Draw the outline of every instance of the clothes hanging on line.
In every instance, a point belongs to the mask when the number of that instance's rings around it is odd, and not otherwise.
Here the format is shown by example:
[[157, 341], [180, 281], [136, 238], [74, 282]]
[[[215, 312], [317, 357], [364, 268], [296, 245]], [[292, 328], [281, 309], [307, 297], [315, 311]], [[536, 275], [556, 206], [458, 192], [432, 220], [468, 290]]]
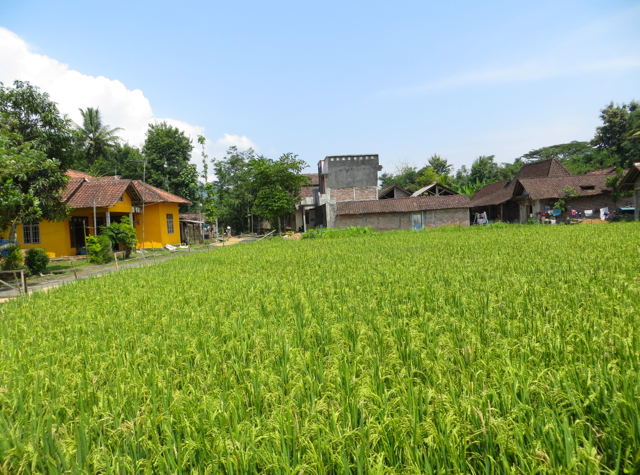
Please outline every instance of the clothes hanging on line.
[[561, 209], [554, 209], [553, 212], [553, 216], [556, 217], [561, 215], [562, 211]]
[[608, 217], [609, 213], [609, 208], [607, 207], [600, 209], [600, 219], [604, 220]]
[[593, 212], [592, 210], [585, 210], [584, 212], [585, 216], [592, 216]]

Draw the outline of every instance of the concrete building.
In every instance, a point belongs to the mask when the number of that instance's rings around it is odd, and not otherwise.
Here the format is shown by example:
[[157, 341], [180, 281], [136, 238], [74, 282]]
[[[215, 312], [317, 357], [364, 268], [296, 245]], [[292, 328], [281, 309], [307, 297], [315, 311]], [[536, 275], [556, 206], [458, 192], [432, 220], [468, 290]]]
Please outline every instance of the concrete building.
[[316, 227], [335, 227], [368, 226], [378, 230], [405, 229], [450, 225], [469, 225], [469, 198], [465, 195], [459, 195], [439, 184], [432, 184], [422, 190], [422, 196], [411, 196], [410, 192], [394, 185], [378, 190], [378, 173], [382, 168], [377, 154], [366, 154], [362, 155], [340, 155], [328, 156], [318, 162], [318, 175], [308, 175], [313, 186], [302, 188], [301, 193], [303, 197], [296, 214], [296, 227], [305, 230]]

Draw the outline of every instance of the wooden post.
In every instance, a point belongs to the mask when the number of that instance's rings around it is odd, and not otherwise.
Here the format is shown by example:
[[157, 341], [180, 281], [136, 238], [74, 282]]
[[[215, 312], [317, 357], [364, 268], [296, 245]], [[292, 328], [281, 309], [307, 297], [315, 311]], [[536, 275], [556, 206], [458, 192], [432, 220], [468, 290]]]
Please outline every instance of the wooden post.
[[[15, 269], [13, 272], [13, 275], [15, 281], [16, 281], [19, 294], [20, 295], [22, 295], [21, 285], [22, 279], [22, 277], [19, 282]], [[23, 272], [25, 271], [21, 271], [19, 272]]]
[[116, 270], [119, 271], [118, 260], [117, 255], [118, 254], [114, 253], [115, 264], [116, 266]]
[[21, 272], [21, 278], [23, 289], [24, 295], [28, 295], [27, 283], [25, 271], [23, 269]]
[[78, 280], [77, 272], [74, 265], [73, 261], [69, 261], [71, 262], [71, 266], [75, 276], [75, 280]]

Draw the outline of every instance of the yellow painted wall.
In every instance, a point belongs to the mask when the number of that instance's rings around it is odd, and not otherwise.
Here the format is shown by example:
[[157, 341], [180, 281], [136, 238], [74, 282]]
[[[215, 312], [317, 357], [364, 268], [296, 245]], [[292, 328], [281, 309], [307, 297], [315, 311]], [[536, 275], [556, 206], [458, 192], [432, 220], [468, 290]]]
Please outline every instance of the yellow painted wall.
[[[23, 239], [23, 232], [22, 225], [18, 225], [17, 230], [17, 238], [19, 246], [24, 249], [37, 248], [45, 249], [49, 257], [57, 257], [71, 255], [75, 255], [75, 249], [70, 248], [70, 238], [69, 221], [65, 220], [60, 222], [40, 221], [40, 244], [24, 244]], [[6, 230], [1, 237], [8, 238], [9, 230]]]
[[118, 202], [114, 205], [110, 207], [109, 206], [109, 211], [112, 212], [121, 212], [130, 213], [132, 210], [132, 205], [131, 200], [127, 193], [124, 193], [124, 201], [120, 202]]
[[[144, 248], [160, 248], [167, 244], [179, 245], [181, 241], [180, 237], [179, 218], [179, 208], [177, 203], [157, 203], [145, 206], [145, 239]], [[136, 228], [138, 240], [138, 249], [143, 248], [142, 214], [136, 214], [134, 218], [136, 222]], [[169, 213], [173, 214], [174, 234], [168, 234], [167, 219], [166, 215]]]

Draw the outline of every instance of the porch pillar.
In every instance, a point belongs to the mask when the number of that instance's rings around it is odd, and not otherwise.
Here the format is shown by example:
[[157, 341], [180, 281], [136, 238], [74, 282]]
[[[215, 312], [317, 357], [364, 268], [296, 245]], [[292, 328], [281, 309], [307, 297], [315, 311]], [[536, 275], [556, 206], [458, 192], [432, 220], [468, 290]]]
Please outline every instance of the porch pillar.
[[130, 212], [129, 214], [130, 220], [131, 227], [132, 226], [134, 226], [133, 216], [133, 212]]
[[303, 230], [306, 234], [306, 222], [305, 211], [305, 207], [303, 206], [301, 206], [302, 212], [302, 216]]
[[107, 226], [111, 224], [110, 217], [110, 212], [108, 209], [106, 212], [106, 224]]

